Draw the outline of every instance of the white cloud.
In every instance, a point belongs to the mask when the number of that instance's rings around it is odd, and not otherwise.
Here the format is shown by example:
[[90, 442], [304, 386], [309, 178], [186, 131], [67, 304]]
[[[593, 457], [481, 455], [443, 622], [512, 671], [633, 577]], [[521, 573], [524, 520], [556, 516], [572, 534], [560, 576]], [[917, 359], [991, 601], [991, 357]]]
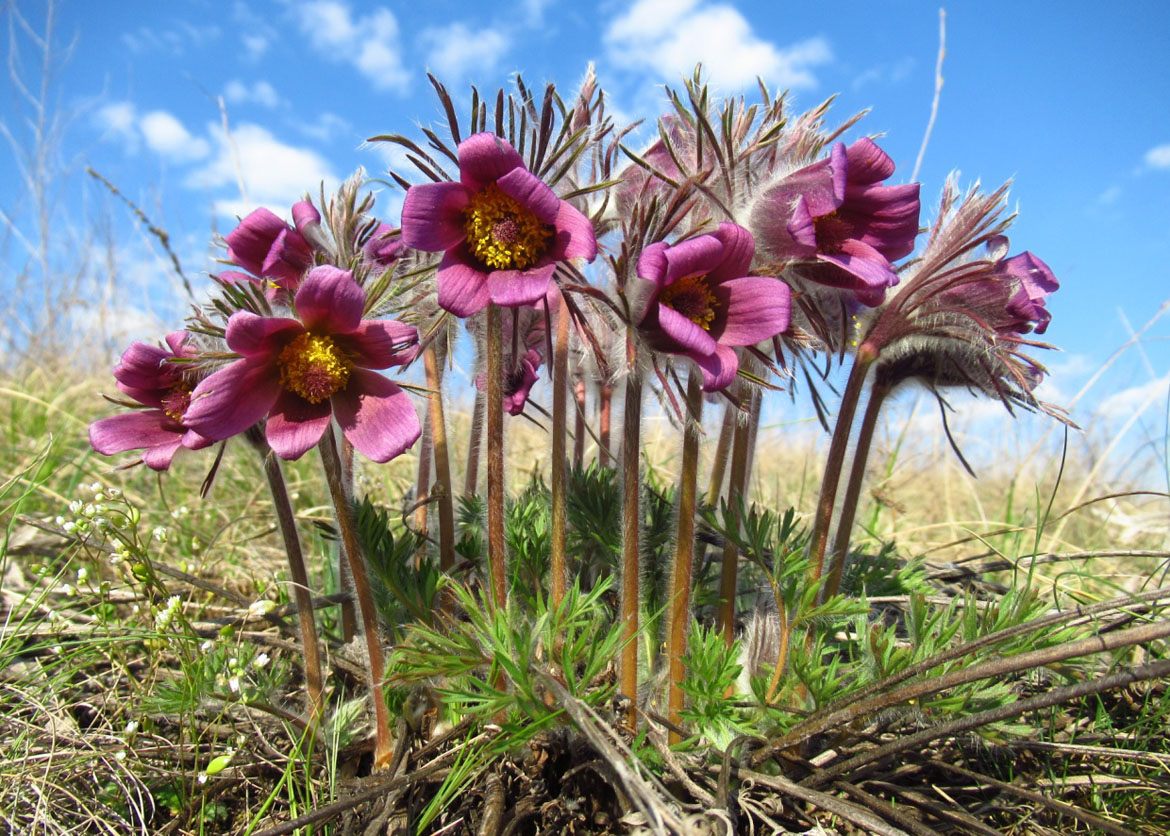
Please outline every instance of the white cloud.
[[276, 108], [285, 102], [270, 83], [264, 80], [255, 81], [250, 87], [246, 82], [234, 78], [226, 84], [224, 91], [224, 95], [227, 101], [234, 103], [255, 103], [268, 108]]
[[718, 87], [738, 89], [753, 85], [758, 75], [772, 88], [808, 88], [818, 84], [811, 70], [832, 60], [832, 52], [825, 38], [813, 38], [782, 48], [757, 37], [748, 22], [738, 10], [726, 4], [701, 4], [699, 0], [638, 0], [626, 13], [612, 22], [604, 36], [609, 58], [617, 64], [632, 69], [651, 70], [660, 80], [673, 82], [692, 73], [696, 62], [702, 62], [709, 80]]
[[1160, 169], [1170, 169], [1170, 143], [1166, 143], [1155, 147], [1149, 150], [1145, 155], [1144, 159], [1147, 166]]
[[439, 78], [449, 81], [464, 77], [469, 70], [488, 71], [495, 67], [502, 56], [511, 46], [510, 39], [502, 32], [493, 28], [471, 30], [465, 23], [456, 22], [444, 27], [431, 27], [421, 32], [421, 41], [428, 50], [428, 66]]
[[140, 53], [151, 51], [164, 52], [176, 55], [183, 55], [188, 47], [202, 49], [219, 38], [221, 31], [219, 27], [213, 24], [199, 26], [183, 21], [173, 28], [157, 28], [141, 26], [133, 32], [124, 33], [121, 39], [123, 43], [131, 52]]
[[1122, 195], [1122, 190], [1120, 186], [1116, 185], [1112, 185], [1104, 190], [1098, 197], [1098, 203], [1103, 206], [1107, 206], [1115, 204]]
[[872, 83], [897, 84], [910, 76], [916, 65], [915, 59], [911, 57], [906, 57], [892, 64], [882, 64], [869, 68], [857, 76], [852, 83], [852, 89], [857, 90]]
[[122, 101], [107, 103], [98, 108], [94, 116], [94, 120], [104, 138], [116, 139], [124, 143], [127, 150], [132, 152], [137, 150], [140, 137], [137, 128], [137, 114], [135, 106], [131, 102]]
[[307, 191], [315, 194], [323, 180], [327, 192], [335, 188], [339, 182], [328, 161], [311, 149], [298, 147], [281, 142], [262, 126], [252, 123], [244, 123], [233, 129], [229, 140], [218, 126], [209, 124], [209, 131], [216, 144], [215, 153], [206, 165], [192, 172], [184, 182], [188, 187], [215, 191], [228, 187], [236, 188], [237, 170], [233, 152], [238, 156], [239, 168], [247, 194], [247, 200], [233, 198], [216, 200], [216, 210], [222, 214], [246, 214], [258, 206], [264, 206], [279, 214], [287, 215], [289, 208]]
[[153, 111], [144, 115], [139, 122], [139, 127], [148, 147], [165, 158], [178, 162], [187, 162], [204, 158], [209, 152], [210, 148], [207, 140], [192, 136], [176, 117], [165, 111]]
[[269, 46], [269, 39], [263, 35], [249, 34], [241, 35], [241, 40], [245, 49], [248, 58], [252, 60], [257, 60], [263, 56], [267, 51]]
[[398, 23], [392, 12], [384, 7], [378, 7], [365, 16], [354, 17], [348, 4], [337, 0], [316, 0], [296, 7], [296, 12], [301, 29], [316, 50], [331, 60], [350, 63], [379, 90], [391, 90], [406, 92], [411, 75], [401, 64]]
[[344, 118], [331, 112], [323, 112], [315, 115], [310, 122], [298, 122], [297, 126], [301, 133], [322, 143], [329, 143], [339, 136], [347, 133], [356, 137], [352, 124]]
[[1136, 412], [1140, 413], [1157, 401], [1165, 402], [1170, 381], [1170, 376], [1167, 376], [1124, 389], [1104, 399], [1097, 408], [1098, 413], [1106, 416], [1130, 418]]

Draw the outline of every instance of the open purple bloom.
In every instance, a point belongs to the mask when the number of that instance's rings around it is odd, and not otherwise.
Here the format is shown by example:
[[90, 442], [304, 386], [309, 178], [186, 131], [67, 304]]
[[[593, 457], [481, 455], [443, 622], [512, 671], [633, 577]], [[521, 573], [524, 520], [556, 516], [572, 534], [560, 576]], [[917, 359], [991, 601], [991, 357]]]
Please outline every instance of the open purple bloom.
[[348, 272], [328, 265], [312, 269], [295, 294], [294, 304], [297, 318], [262, 317], [243, 310], [232, 315], [226, 329], [226, 344], [242, 358], [205, 378], [192, 392], [186, 423], [208, 438], [223, 439], [237, 434], [266, 418], [267, 441], [280, 458], [297, 459], [318, 442], [334, 417], [353, 446], [374, 462], [387, 462], [412, 445], [422, 431], [411, 399], [395, 384], [373, 370], [407, 363], [415, 356], [418, 337], [415, 327], [391, 320], [362, 320], [366, 294]]
[[798, 275], [816, 283], [853, 291], [860, 302], [873, 307], [881, 303], [887, 288], [899, 282], [890, 262], [912, 253], [918, 229], [920, 208], [918, 184], [895, 186], [880, 185], [894, 170], [894, 162], [872, 141], [864, 138], [847, 147], [842, 143], [834, 144], [830, 157], [798, 170], [763, 190], [751, 209], [750, 222], [764, 257], [778, 262], [799, 262]]
[[194, 356], [194, 350], [186, 345], [187, 331], [176, 331], [166, 337], [166, 348], [135, 342], [125, 351], [114, 372], [119, 390], [148, 409], [133, 411], [98, 420], [89, 427], [89, 435], [92, 447], [102, 455], [112, 455], [136, 449], [144, 449], [143, 460], [153, 470], [167, 470], [179, 448], [198, 449], [208, 446], [213, 442], [187, 427], [184, 419], [190, 400], [192, 388], [183, 373], [182, 367], [170, 361]]
[[235, 229], [227, 235], [228, 257], [232, 262], [250, 272], [253, 276], [230, 271], [221, 276], [232, 282], [255, 277], [267, 279], [288, 290], [295, 290], [306, 272], [313, 265], [313, 250], [303, 234], [306, 225], [319, 223], [320, 215], [309, 201], [299, 201], [292, 209], [295, 227], [291, 227], [268, 209], [258, 208], [245, 217]]
[[747, 276], [754, 253], [754, 239], [746, 229], [734, 224], [722, 222], [714, 233], [702, 235], [671, 246], [661, 241], [646, 248], [638, 261], [638, 276], [654, 283], [653, 293], [638, 328], [654, 350], [687, 356], [698, 364], [703, 374], [705, 391], [721, 390], [733, 382], [739, 366], [734, 347], [748, 346], [771, 338], [788, 328], [790, 312], [790, 292], [788, 286], [776, 278]]
[[473, 135], [458, 145], [460, 181], [416, 185], [408, 189], [402, 213], [402, 242], [417, 250], [445, 253], [437, 269], [438, 304], [458, 317], [468, 317], [483, 309], [490, 301], [509, 308], [533, 303], [545, 295], [558, 262], [575, 258], [594, 259], [598, 250], [592, 225], [582, 213], [556, 196], [552, 189], [526, 169], [519, 154], [502, 138], [487, 132]]

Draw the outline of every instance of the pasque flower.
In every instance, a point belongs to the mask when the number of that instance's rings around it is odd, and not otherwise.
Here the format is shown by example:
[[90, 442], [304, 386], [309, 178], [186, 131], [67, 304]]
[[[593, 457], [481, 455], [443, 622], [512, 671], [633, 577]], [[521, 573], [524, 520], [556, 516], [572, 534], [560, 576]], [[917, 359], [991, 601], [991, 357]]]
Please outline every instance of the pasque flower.
[[[525, 306], [510, 309], [511, 316], [505, 315], [502, 319], [502, 328], [505, 344], [509, 334], [513, 335], [514, 352], [504, 363], [504, 377], [502, 389], [504, 410], [514, 416], [523, 412], [532, 388], [539, 378], [538, 370], [543, 362], [547, 337], [543, 306], [531, 307]], [[550, 308], [559, 310], [559, 294], [555, 289], [548, 294]], [[486, 372], [476, 377], [476, 387], [482, 390], [486, 388]]]
[[457, 146], [461, 181], [419, 184], [408, 189], [402, 213], [402, 242], [417, 250], [445, 253], [437, 269], [438, 301], [441, 307], [462, 318], [481, 311], [490, 302], [511, 307], [534, 303], [546, 294], [557, 263], [572, 258], [594, 259], [598, 250], [591, 222], [579, 211], [556, 195], [551, 188], [526, 169], [521, 158], [508, 142], [492, 133], [478, 133]]
[[891, 262], [912, 253], [918, 229], [920, 208], [918, 183], [893, 187], [880, 184], [894, 172], [894, 162], [872, 141], [864, 138], [847, 147], [842, 143], [834, 144], [829, 158], [800, 169], [764, 188], [750, 209], [750, 224], [764, 258], [781, 263], [796, 262], [796, 275], [817, 283], [853, 291], [860, 303], [871, 306], [880, 304], [887, 288], [898, 283]]
[[291, 227], [268, 209], [261, 207], [248, 214], [233, 231], [227, 235], [228, 257], [232, 262], [250, 272], [251, 276], [233, 271], [226, 271], [220, 277], [232, 280], [263, 278], [291, 291], [295, 289], [313, 263], [313, 249], [303, 234], [306, 225], [320, 223], [320, 214], [309, 201], [300, 201], [293, 206], [292, 211], [295, 227]]
[[118, 389], [146, 408], [98, 420], [89, 427], [89, 435], [92, 447], [102, 455], [111, 455], [137, 449], [144, 449], [143, 460], [153, 470], [167, 470], [179, 448], [198, 449], [211, 445], [212, 441], [189, 428], [183, 420], [190, 401], [192, 387], [181, 365], [172, 361], [196, 356], [194, 349], [187, 345], [187, 331], [177, 331], [166, 336], [166, 348], [134, 342], [124, 353], [114, 372]]
[[366, 295], [349, 272], [325, 265], [311, 270], [293, 297], [296, 318], [262, 317], [243, 310], [232, 315], [226, 329], [227, 346], [242, 358], [205, 378], [192, 392], [186, 423], [208, 438], [223, 439], [238, 434], [266, 417], [266, 437], [271, 448], [283, 459], [296, 459], [319, 441], [334, 417], [355, 448], [377, 463], [391, 460], [413, 444], [422, 431], [411, 399], [395, 384], [374, 370], [407, 363], [416, 355], [417, 329], [397, 321], [361, 319]]
[[400, 235], [388, 224], [380, 222], [370, 237], [362, 247], [362, 253], [366, 260], [388, 269], [401, 258], [404, 253], [405, 248]]
[[786, 284], [776, 278], [747, 276], [755, 250], [752, 234], [738, 225], [724, 222], [713, 232], [670, 245], [660, 242], [646, 248], [638, 260], [638, 276], [653, 283], [653, 289], [638, 328], [652, 349], [690, 357], [702, 370], [704, 391], [722, 390], [734, 380], [738, 369], [738, 357], [733, 349], [769, 339], [788, 328], [790, 312], [790, 291]]

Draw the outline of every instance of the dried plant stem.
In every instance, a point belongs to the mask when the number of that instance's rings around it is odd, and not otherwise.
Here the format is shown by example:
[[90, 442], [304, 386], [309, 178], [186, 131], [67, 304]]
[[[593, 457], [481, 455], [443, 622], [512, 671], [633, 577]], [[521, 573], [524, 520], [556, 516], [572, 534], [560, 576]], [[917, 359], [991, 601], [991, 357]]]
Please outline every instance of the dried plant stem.
[[[752, 431], [751, 411], [759, 412], [759, 400], [745, 382], [739, 385], [741, 400], [747, 398], [749, 413], [747, 421], [733, 421], [734, 429], [730, 472], [727, 494], [727, 513], [726, 522], [730, 529], [738, 529], [740, 503], [746, 501], [748, 468], [750, 453], [750, 438]], [[735, 543], [730, 537], [725, 540], [721, 561], [720, 604], [717, 613], [717, 625], [723, 634], [726, 645], [730, 648], [734, 641], [736, 614], [735, 610], [739, 552]], [[729, 404], [729, 416], [735, 417]]]
[[414, 513], [414, 528], [421, 537], [417, 555], [419, 558], [425, 553], [426, 539], [429, 529], [428, 522], [432, 449], [433, 445], [431, 409], [428, 401], [427, 416], [428, 420], [424, 422], [422, 435], [417, 449], [418, 461], [416, 491], [416, 507]]
[[[569, 315], [567, 302], [562, 295], [556, 319], [553, 352], [553, 384], [551, 476], [551, 533], [550, 598], [552, 607], [558, 607], [564, 597], [566, 578], [567, 493], [567, 403], [568, 391]], [[577, 443], [583, 443], [583, 421], [578, 421]]]
[[577, 379], [575, 385], [575, 401], [576, 405], [573, 458], [573, 463], [576, 468], [581, 468], [583, 464], [585, 432], [586, 386], [584, 379]]
[[863, 345], [856, 356], [842, 399], [830, 444], [812, 531], [810, 536], [809, 553], [812, 566], [810, 581], [816, 582], [823, 574], [826, 545], [838, 486], [858, 401], [869, 369], [877, 355]]
[[641, 512], [640, 507], [641, 480], [640, 475], [640, 443], [642, 380], [638, 369], [632, 366], [625, 382], [622, 454], [623, 492], [622, 529], [622, 578], [620, 603], [623, 641], [620, 670], [620, 691], [630, 699], [628, 720], [631, 725], [636, 724], [637, 712], [638, 653]]
[[726, 470], [726, 465], [736, 424], [736, 417], [737, 405], [729, 401], [725, 408], [724, 416], [713, 459], [706, 499], [707, 504], [713, 506], [718, 502]]
[[440, 568], [444, 571], [451, 571], [455, 561], [455, 536], [449, 454], [442, 398], [442, 368], [433, 342], [424, 351], [424, 363], [427, 385], [430, 391], [428, 409], [431, 427], [439, 523]]
[[485, 408], [487, 415], [487, 476], [488, 548], [491, 592], [495, 606], [502, 607], [506, 602], [506, 579], [504, 513], [504, 434], [502, 401], [503, 369], [501, 322], [499, 307], [493, 303], [489, 303], [486, 314], [486, 393]]
[[374, 704], [376, 741], [375, 746], [375, 768], [383, 769], [390, 764], [393, 756], [389, 716], [382, 688], [384, 679], [384, 660], [373, 596], [366, 569], [350, 499], [344, 490], [342, 466], [334, 434], [326, 431], [319, 445], [319, 449], [334, 508], [343, 550], [346, 555], [356, 594], [369, 661], [370, 694]]
[[296, 525], [296, 520], [280, 463], [262, 437], [249, 431], [248, 438], [260, 453], [273, 502], [274, 509], [284, 544], [289, 566], [302, 640], [307, 697], [308, 734], [314, 734], [324, 715], [323, 679], [311, 589]]
[[[687, 631], [690, 624], [690, 598], [695, 542], [695, 522], [702, 402], [702, 377], [697, 368], [692, 368], [688, 378], [683, 449], [680, 478], [675, 560], [672, 569], [668, 608], [667, 653], [669, 664], [668, 696], [669, 720], [676, 726], [680, 725], [684, 696], [681, 686], [684, 673], [683, 658], [686, 652]], [[676, 732], [671, 731], [671, 744], [681, 739]]]
[[829, 564], [824, 593], [827, 599], [838, 592], [848, 552], [849, 543], [873, 437], [882, 405], [890, 390], [889, 386], [875, 382], [871, 387], [870, 396], [859, 431], [841, 510], [829, 555]]
[[477, 389], [475, 396], [472, 414], [465, 477], [464, 496], [469, 497], [476, 494], [478, 485], [479, 457], [482, 444], [485, 398], [485, 392]]
[[600, 383], [598, 395], [599, 411], [599, 440], [598, 463], [602, 468], [610, 466], [611, 457], [609, 449], [610, 445], [612, 387], [607, 383]]

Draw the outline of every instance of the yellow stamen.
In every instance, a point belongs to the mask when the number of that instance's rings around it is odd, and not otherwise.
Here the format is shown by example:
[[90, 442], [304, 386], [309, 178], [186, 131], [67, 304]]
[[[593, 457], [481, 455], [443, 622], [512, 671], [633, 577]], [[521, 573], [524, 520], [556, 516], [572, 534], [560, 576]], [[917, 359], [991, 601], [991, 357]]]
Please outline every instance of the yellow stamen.
[[678, 280], [661, 291], [658, 298], [659, 302], [673, 309], [704, 329], [709, 331], [715, 315], [716, 296], [708, 285], [706, 274], [697, 276], [688, 276]]
[[280, 373], [279, 384], [287, 390], [299, 395], [311, 403], [317, 403], [329, 397], [346, 386], [352, 365], [329, 336], [319, 336], [306, 332], [295, 339], [286, 346], [278, 358]]
[[537, 217], [493, 183], [473, 195], [464, 213], [464, 227], [472, 254], [486, 267], [494, 269], [525, 269], [537, 261], [547, 250], [554, 231], [553, 227], [540, 221]]
[[190, 404], [191, 389], [183, 383], [177, 383], [161, 399], [164, 414], [177, 422], [181, 422]]

